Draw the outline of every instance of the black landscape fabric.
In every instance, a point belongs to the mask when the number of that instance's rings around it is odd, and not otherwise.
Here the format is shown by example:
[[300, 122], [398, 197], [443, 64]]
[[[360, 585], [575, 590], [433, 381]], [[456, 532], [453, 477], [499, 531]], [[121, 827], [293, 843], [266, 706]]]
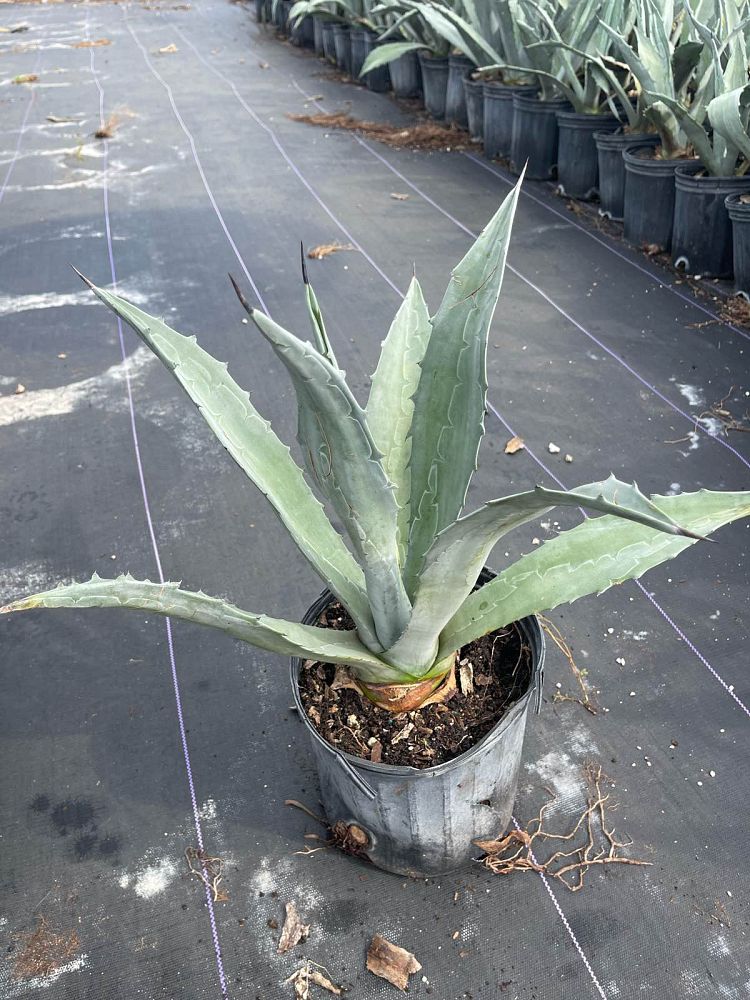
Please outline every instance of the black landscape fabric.
[[[750, 994], [747, 875], [748, 733], [746, 526], [734, 525], [644, 579], [551, 613], [596, 692], [597, 715], [553, 695], [577, 690], [567, 660], [550, 644], [541, 715], [530, 717], [515, 815], [523, 826], [554, 792], [549, 826], [566, 831], [584, 806], [586, 762], [599, 763], [614, 783], [616, 833], [633, 839], [629, 853], [652, 866], [592, 869], [578, 894], [530, 872], [498, 877], [481, 867], [418, 883], [385, 874], [331, 849], [305, 855], [320, 827], [287, 798], [318, 808], [317, 780], [289, 690], [285, 661], [199, 628], [123, 611], [39, 612], [2, 620], [2, 876], [0, 998], [288, 998], [294, 989], [283, 981], [308, 957], [354, 997], [385, 1000], [395, 989], [365, 970], [366, 947], [375, 933], [410, 950], [423, 966], [409, 983], [409, 995], [452, 1000], [607, 998], [745, 1000]], [[294, 440], [294, 394], [280, 365], [247, 323], [225, 276], [229, 270], [285, 325], [307, 333], [297, 250], [337, 242], [355, 247], [307, 264], [340, 362], [360, 400], [414, 263], [433, 309], [455, 263], [509, 190], [509, 175], [461, 153], [411, 152], [289, 120], [288, 113], [345, 110], [359, 118], [409, 124], [409, 114], [386, 97], [331, 79], [322, 63], [258, 28], [247, 5], [209, 0], [180, 3], [0, 5], [0, 25], [29, 24], [28, 32], [1, 34], [0, 295], [0, 596], [7, 599], [63, 581], [127, 571], [153, 579], [175, 579], [253, 609], [298, 619], [321, 589], [266, 503], [232, 464], [169, 374], [127, 328], [121, 345], [117, 324], [68, 266], [119, 290], [223, 358], [282, 437]], [[669, 273], [588, 226], [545, 186], [529, 183], [521, 197], [501, 303], [490, 335], [487, 434], [469, 503], [555, 480], [572, 486], [614, 473], [651, 493], [748, 487], [748, 434], [715, 435], [715, 423], [695, 421], [722, 397], [739, 420], [748, 407], [747, 334], [714, 320]], [[513, 535], [492, 554], [494, 568], [577, 519], [558, 513]], [[202, 847], [223, 864], [220, 899], [210, 905], [184, 854]], [[275, 950], [287, 900], [311, 926], [309, 939], [280, 957]], [[503, 446], [515, 433], [527, 447], [509, 456]], [[111, 138], [99, 140], [100, 102]]]

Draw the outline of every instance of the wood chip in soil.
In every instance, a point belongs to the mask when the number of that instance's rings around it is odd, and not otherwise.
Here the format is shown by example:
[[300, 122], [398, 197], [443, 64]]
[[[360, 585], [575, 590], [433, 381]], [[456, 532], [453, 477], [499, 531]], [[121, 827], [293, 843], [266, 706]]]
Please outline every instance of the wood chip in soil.
[[421, 970], [422, 966], [413, 954], [405, 949], [394, 944], [381, 936], [376, 934], [373, 938], [367, 953], [367, 969], [381, 978], [385, 979], [401, 990], [405, 990], [408, 984], [409, 976]]
[[408, 126], [399, 126], [357, 119], [352, 115], [343, 113], [293, 114], [287, 116], [292, 120], [319, 127], [352, 131], [375, 139], [395, 148], [405, 148], [427, 150], [458, 151], [471, 147], [469, 134], [453, 125], [447, 126], [430, 121]]
[[[413, 712], [394, 714], [367, 701], [355, 690], [335, 682], [336, 667], [308, 659], [302, 666], [300, 673], [300, 694], [307, 717], [325, 740], [339, 750], [380, 763], [425, 768], [438, 765], [470, 749], [490, 731], [505, 712], [527, 690], [532, 670], [531, 651], [514, 624], [464, 646], [459, 658], [463, 667], [463, 683], [448, 702], [425, 706]], [[332, 602], [319, 618], [320, 626], [343, 630], [353, 629], [353, 623], [345, 609], [337, 602]]]

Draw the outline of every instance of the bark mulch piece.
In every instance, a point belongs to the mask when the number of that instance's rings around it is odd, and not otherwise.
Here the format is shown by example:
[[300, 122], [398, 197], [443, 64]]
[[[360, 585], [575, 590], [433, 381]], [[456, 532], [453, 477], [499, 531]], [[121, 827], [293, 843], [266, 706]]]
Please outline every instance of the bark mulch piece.
[[[446, 703], [427, 705], [416, 711], [395, 714], [374, 705], [350, 688], [332, 686], [337, 671], [333, 665], [310, 660], [304, 663], [300, 673], [300, 695], [308, 717], [324, 739], [339, 750], [376, 762], [425, 768], [435, 766], [466, 752], [491, 730], [503, 714], [527, 690], [532, 668], [531, 651], [516, 626], [512, 625], [469, 644], [459, 652], [459, 683], [453, 697]], [[320, 626], [344, 630], [353, 628], [353, 622], [339, 602], [333, 602], [320, 617]]]

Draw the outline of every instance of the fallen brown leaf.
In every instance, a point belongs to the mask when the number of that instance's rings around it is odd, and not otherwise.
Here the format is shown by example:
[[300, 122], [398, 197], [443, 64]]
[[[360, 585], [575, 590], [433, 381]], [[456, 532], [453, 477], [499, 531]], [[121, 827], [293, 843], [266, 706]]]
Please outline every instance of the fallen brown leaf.
[[307, 252], [307, 258], [320, 260], [334, 253], [342, 251], [352, 251], [356, 248], [351, 244], [342, 244], [335, 242], [336, 243], [318, 245]]
[[507, 441], [504, 450], [505, 454], [514, 454], [521, 450], [525, 449], [525, 444], [522, 438], [518, 436], [514, 436]]
[[111, 40], [107, 38], [101, 38], [94, 40], [83, 40], [72, 44], [72, 47], [79, 48], [89, 48], [107, 46], [111, 44]]
[[381, 936], [376, 934], [373, 938], [367, 953], [367, 969], [377, 976], [385, 979], [404, 992], [408, 983], [409, 976], [421, 970], [422, 966], [412, 953], [390, 942]]
[[297, 910], [296, 905], [292, 900], [285, 904], [286, 916], [279, 942], [277, 948], [277, 954], [284, 954], [300, 942], [307, 939], [310, 929], [310, 925], [305, 925], [302, 921]]
[[663, 252], [664, 248], [660, 245], [655, 243], [647, 243], [642, 246], [643, 252], [648, 256], [655, 256]]
[[12, 82], [15, 84], [24, 84], [36, 82], [39, 78], [38, 74], [22, 74], [15, 77]]

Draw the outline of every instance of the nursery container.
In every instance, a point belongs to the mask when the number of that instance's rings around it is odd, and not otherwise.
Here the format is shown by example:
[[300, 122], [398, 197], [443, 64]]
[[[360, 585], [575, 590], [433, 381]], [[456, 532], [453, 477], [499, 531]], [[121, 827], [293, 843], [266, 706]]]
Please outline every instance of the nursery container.
[[351, 75], [351, 52], [350, 29], [348, 25], [335, 22], [333, 31], [336, 62], [338, 69], [342, 72]]
[[314, 45], [314, 23], [311, 15], [307, 15], [293, 23], [290, 19], [289, 23], [290, 29], [290, 40], [295, 46], [312, 48]]
[[553, 177], [557, 165], [558, 149], [558, 135], [557, 112], [568, 109], [571, 105], [564, 99], [555, 99], [541, 102], [535, 95], [518, 92], [513, 95], [513, 125], [511, 149], [511, 166], [517, 173], [527, 164], [526, 175], [528, 179], [548, 180]]
[[256, 20], [258, 23], [262, 23], [264, 19], [265, 0], [255, 0], [255, 8]]
[[484, 110], [484, 82], [481, 78], [475, 80], [468, 76], [463, 78], [463, 82], [467, 112], [467, 124], [470, 135], [473, 140], [482, 141], [484, 136], [483, 132]]
[[325, 56], [323, 31], [324, 23], [321, 18], [315, 17], [313, 19], [313, 31], [314, 49], [317, 56]]
[[622, 154], [624, 149], [635, 144], [656, 146], [660, 141], [657, 133], [627, 133], [619, 129], [613, 132], [594, 132], [594, 140], [597, 148], [598, 164], [598, 186], [600, 202], [599, 214], [617, 221], [622, 221], [625, 189], [625, 166]]
[[336, 56], [334, 34], [334, 22], [330, 21], [323, 22], [323, 49], [326, 60], [335, 65], [336, 63]]
[[451, 55], [448, 60], [449, 66], [446, 94], [445, 119], [447, 123], [454, 123], [465, 129], [468, 125], [467, 110], [463, 80], [476, 68], [474, 62], [463, 55]]
[[622, 153], [625, 166], [624, 227], [624, 238], [638, 248], [648, 244], [667, 250], [671, 247], [674, 212], [675, 190], [674, 173], [681, 160], [660, 159], [653, 156], [653, 145], [642, 145], [627, 147]]
[[389, 64], [391, 83], [395, 95], [400, 98], [417, 97], [421, 92], [421, 74], [419, 61], [416, 52], [412, 51], [406, 53], [394, 60]]
[[365, 46], [365, 30], [352, 28], [350, 31], [350, 40], [351, 52], [350, 57], [351, 63], [350, 65], [351, 75], [355, 80], [359, 80], [360, 71], [366, 57]]
[[510, 156], [512, 143], [514, 114], [513, 99], [515, 94], [534, 95], [538, 87], [530, 86], [508, 85], [494, 81], [485, 81], [483, 87], [483, 136], [485, 156], [490, 159], [498, 157], [506, 158]]
[[285, 5], [285, 0], [278, 0], [274, 9], [272, 5], [273, 15], [273, 23], [278, 30], [282, 32], [285, 31], [288, 9]]
[[560, 191], [567, 196], [587, 201], [598, 194], [598, 166], [597, 149], [594, 139], [594, 132], [611, 132], [617, 129], [621, 123], [613, 115], [581, 113], [570, 110], [557, 111], [558, 138], [557, 179]]
[[737, 291], [750, 296], [750, 203], [744, 203], [739, 199], [743, 196], [739, 193], [734, 193], [727, 196], [725, 200], [725, 206], [732, 224], [733, 236], [733, 261], [735, 285]]
[[[322, 802], [329, 821], [356, 825], [368, 837], [364, 852], [376, 866], [401, 875], [421, 877], [445, 873], [470, 864], [479, 853], [472, 840], [500, 835], [510, 822], [519, 771], [526, 718], [534, 694], [537, 712], [540, 704], [545, 650], [544, 635], [536, 617], [527, 617], [517, 623], [532, 652], [532, 666], [524, 694], [508, 708], [492, 730], [470, 750], [438, 766], [422, 769], [376, 763], [336, 750], [320, 736], [306, 714], [300, 697], [298, 681], [302, 660], [291, 658], [291, 678], [296, 708], [307, 729], [320, 780]], [[303, 617], [304, 624], [317, 624], [322, 611], [334, 598], [326, 591]], [[487, 583], [495, 575], [484, 569], [479, 583]]]
[[675, 203], [672, 242], [672, 255], [675, 266], [683, 266], [687, 271], [709, 277], [730, 278], [733, 273], [732, 225], [725, 203], [727, 195], [750, 191], [750, 176], [715, 177], [704, 173], [705, 169], [699, 162], [683, 163], [677, 167], [675, 174]]
[[[371, 91], [380, 93], [390, 91], [390, 76], [388, 64], [386, 64], [367, 73], [362, 79]], [[379, 37], [373, 32], [365, 31], [365, 54], [367, 55], [380, 44]]]
[[419, 51], [419, 58], [422, 74], [423, 93], [425, 108], [432, 117], [442, 120], [445, 116], [449, 67], [448, 58], [435, 57], [425, 52]]

